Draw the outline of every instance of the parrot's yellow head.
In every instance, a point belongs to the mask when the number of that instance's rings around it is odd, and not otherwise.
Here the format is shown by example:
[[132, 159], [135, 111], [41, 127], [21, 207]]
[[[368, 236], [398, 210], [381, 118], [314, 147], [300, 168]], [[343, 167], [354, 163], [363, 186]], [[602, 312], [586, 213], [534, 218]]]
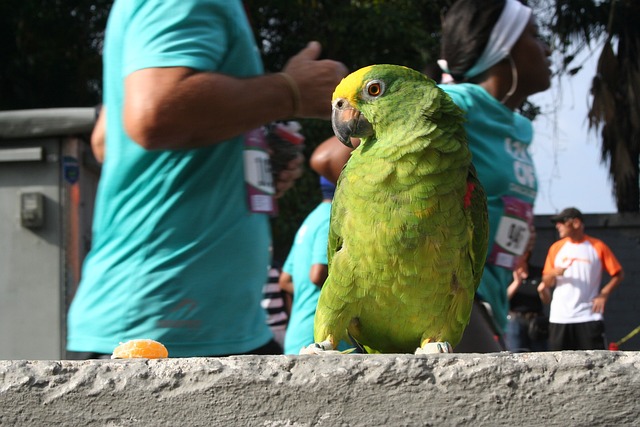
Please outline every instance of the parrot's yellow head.
[[353, 104], [355, 103], [355, 98], [359, 93], [363, 82], [367, 73], [373, 69], [374, 65], [364, 67], [350, 74], [343, 78], [334, 91], [332, 98], [332, 103], [337, 99], [342, 98]]
[[352, 147], [350, 138], [366, 138], [375, 134], [376, 125], [384, 126], [385, 119], [392, 116], [391, 112], [403, 111], [415, 96], [416, 87], [435, 87], [435, 83], [420, 72], [399, 65], [379, 64], [362, 68], [346, 76], [334, 90], [332, 102], [332, 127], [338, 139], [347, 146]]

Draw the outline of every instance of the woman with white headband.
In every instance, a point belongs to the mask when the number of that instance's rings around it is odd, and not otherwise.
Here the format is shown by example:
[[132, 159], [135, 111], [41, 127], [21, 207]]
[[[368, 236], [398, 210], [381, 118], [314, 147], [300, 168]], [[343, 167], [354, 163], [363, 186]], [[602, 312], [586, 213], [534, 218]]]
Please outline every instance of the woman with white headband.
[[545, 90], [550, 86], [549, 47], [539, 38], [536, 24], [530, 8], [515, 0], [459, 0], [448, 11], [443, 21], [440, 66], [455, 82], [441, 86], [466, 113], [466, 128], [475, 166], [488, 198], [490, 230], [488, 258], [470, 323], [461, 342], [456, 348], [456, 352], [487, 352], [505, 350], [501, 339], [506, 330], [509, 305], [506, 289], [513, 279], [513, 269], [525, 274], [522, 260], [533, 244], [533, 204], [537, 189], [535, 170], [527, 149], [533, 137], [531, 121], [516, 112], [529, 95]]

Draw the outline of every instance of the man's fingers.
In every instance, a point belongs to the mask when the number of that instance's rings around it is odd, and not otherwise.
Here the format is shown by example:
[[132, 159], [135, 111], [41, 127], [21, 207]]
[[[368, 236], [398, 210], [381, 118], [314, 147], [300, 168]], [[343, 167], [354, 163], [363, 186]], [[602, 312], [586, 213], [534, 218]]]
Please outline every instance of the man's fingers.
[[315, 41], [312, 41], [308, 43], [306, 47], [301, 50], [297, 55], [298, 57], [310, 60], [316, 60], [320, 55], [322, 48], [319, 42]]

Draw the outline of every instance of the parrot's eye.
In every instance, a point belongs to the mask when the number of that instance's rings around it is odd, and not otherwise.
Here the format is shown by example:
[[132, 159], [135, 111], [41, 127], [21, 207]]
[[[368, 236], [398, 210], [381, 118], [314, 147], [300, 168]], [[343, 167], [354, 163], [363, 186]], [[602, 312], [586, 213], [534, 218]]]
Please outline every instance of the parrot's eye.
[[373, 80], [369, 82], [368, 82], [365, 88], [366, 94], [369, 96], [373, 97], [377, 97], [381, 95], [384, 91], [384, 83], [381, 81], [377, 80]]

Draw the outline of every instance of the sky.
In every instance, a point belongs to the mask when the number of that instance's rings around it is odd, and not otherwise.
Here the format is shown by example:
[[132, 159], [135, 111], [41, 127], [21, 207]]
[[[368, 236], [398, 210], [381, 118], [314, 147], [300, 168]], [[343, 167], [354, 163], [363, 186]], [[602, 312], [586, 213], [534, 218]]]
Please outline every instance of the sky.
[[530, 150], [538, 176], [538, 193], [534, 208], [534, 214], [551, 214], [559, 212], [566, 207], [573, 206], [585, 213], [617, 213], [607, 166], [601, 162], [600, 139], [599, 130], [589, 130], [587, 116], [591, 98], [589, 92], [600, 51], [599, 47], [585, 48], [577, 58], [575, 64], [585, 61], [582, 69], [575, 75], [571, 77], [554, 78], [550, 90], [530, 97], [530, 101], [539, 106], [543, 112], [534, 120], [534, 139]]

